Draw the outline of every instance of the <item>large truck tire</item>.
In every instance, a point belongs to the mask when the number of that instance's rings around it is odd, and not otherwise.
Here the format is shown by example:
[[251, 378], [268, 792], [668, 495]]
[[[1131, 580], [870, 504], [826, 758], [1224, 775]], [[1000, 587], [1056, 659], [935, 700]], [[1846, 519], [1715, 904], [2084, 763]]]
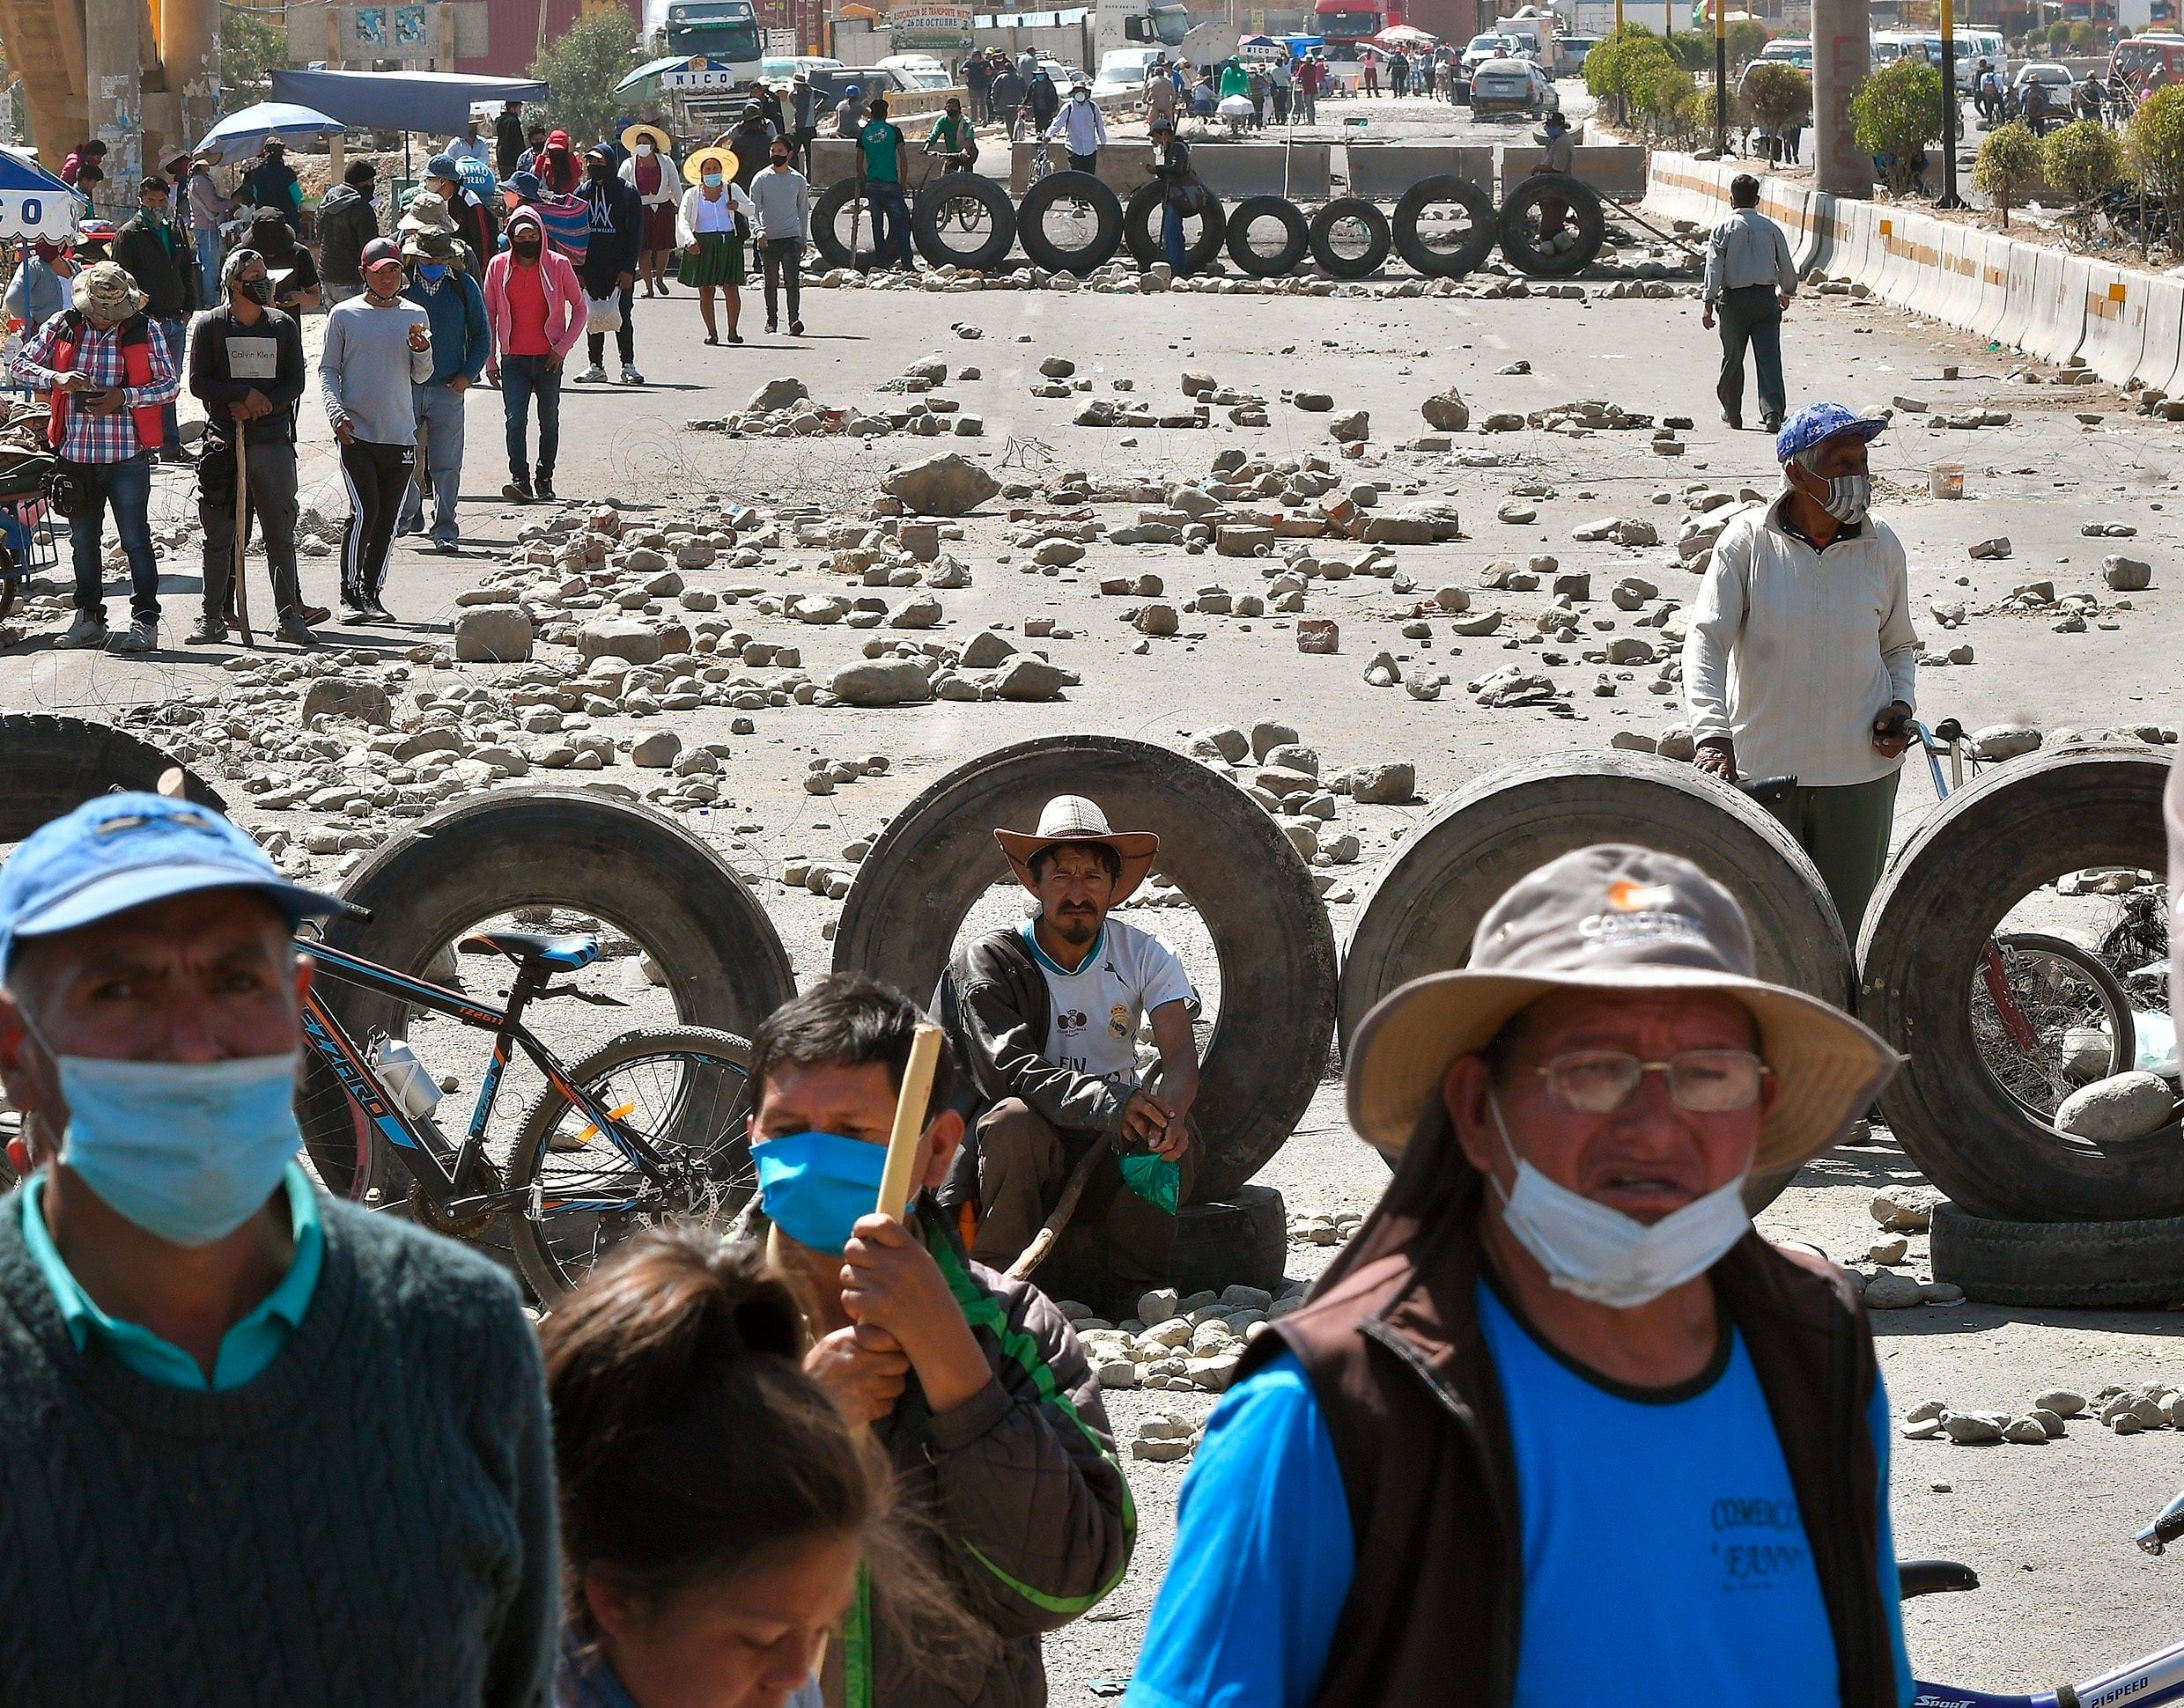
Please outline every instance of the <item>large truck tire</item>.
[[[1688, 766], [1642, 755], [1568, 755], [1513, 767], [1477, 779], [1440, 801], [1373, 877], [1344, 950], [1339, 1021], [1345, 1044], [1376, 1002], [1413, 978], [1465, 965], [1477, 923], [1516, 880], [1562, 854], [1602, 843], [1633, 843], [1690, 859], [1736, 896], [1752, 925], [1760, 975], [1848, 1011], [1855, 982], [1848, 943], [1819, 874], [1788, 830], [1746, 796]], [[1755, 1211], [1775, 1197], [1796, 1172], [1754, 1175], [1745, 1197]]]
[[935, 990], [970, 909], [993, 884], [1015, 882], [992, 836], [994, 828], [1032, 826], [1046, 799], [1073, 792], [1097, 800], [1117, 828], [1149, 828], [1162, 838], [1157, 871], [1198, 906], [1220, 961], [1222, 997], [1205, 1054], [1193, 1119], [1199, 1150], [1193, 1197], [1199, 1204], [1231, 1199], [1290, 1136], [1326, 1071], [1337, 990], [1333, 933], [1304, 863], [1272, 819], [1225, 777], [1167, 749], [1115, 736], [1074, 735], [1022, 741], [974, 758], [934, 783], [889, 821], [860, 865], [837, 930], [835, 968], [871, 974], [924, 999]]
[[[1125, 208], [1123, 224], [1124, 245], [1140, 269], [1166, 260], [1162, 233], [1162, 217], [1164, 211], [1164, 188], [1159, 182], [1147, 182], [1133, 192]], [[1208, 196], [1203, 211], [1184, 220], [1184, 266], [1186, 273], [1194, 276], [1203, 271], [1220, 254], [1228, 232], [1228, 221], [1218, 197]]]
[[2141, 750], [2068, 749], [2013, 760], [1950, 796], [1892, 862], [1869, 906], [1860, 945], [1860, 1015], [1909, 1061], [1880, 1097], [1881, 1111], [1907, 1156], [1965, 1212], [2003, 1220], [2086, 1222], [2184, 1217], [2184, 1133], [2174, 1122], [2149, 1137], [2107, 1145], [2062, 1134], [2010, 1094], [1982, 1063], [1974, 1041], [1970, 992], [1981, 951], [2004, 915], [2024, 897], [2064, 873], [2090, 867], [2167, 869], [2161, 800], [2172, 761]]
[[1263, 1184], [1248, 1184], [1238, 1189], [1231, 1200], [1189, 1204], [1179, 1213], [1172, 1260], [1172, 1284], [1182, 1296], [1203, 1291], [1221, 1292], [1233, 1284], [1274, 1291], [1280, 1287], [1286, 1266], [1288, 1239], [1286, 1204], [1279, 1192]]
[[[1274, 195], [1250, 196], [1240, 202], [1227, 220], [1226, 246], [1230, 258], [1242, 271], [1254, 277], [1269, 278], [1288, 276], [1302, 264], [1310, 247], [1309, 223], [1301, 210], [1286, 197]], [[1278, 228], [1278, 240], [1273, 247], [1260, 247], [1254, 231], [1269, 224]]]
[[[1477, 269], [1490, 256], [1499, 236], [1497, 215], [1489, 192], [1477, 184], [1452, 174], [1439, 174], [1417, 180], [1398, 201], [1390, 224], [1395, 250], [1414, 271], [1429, 277], [1461, 277]], [[1430, 210], [1450, 203], [1459, 210], [1458, 224], [1450, 234], [1423, 228]]]
[[[1123, 203], [1113, 190], [1092, 173], [1066, 171], [1053, 173], [1034, 183], [1022, 199], [1017, 210], [1018, 239], [1024, 254], [1034, 264], [1051, 272], [1069, 272], [1083, 276], [1108, 262], [1121, 245], [1125, 223]], [[1092, 236], [1081, 247], [1066, 247], [1050, 237], [1045, 222], [1058, 203], [1067, 198], [1090, 206], [1096, 218]]]
[[1934, 1279], [1962, 1287], [1968, 1299], [2017, 1307], [2131, 1307], [2173, 1308], [2184, 1298], [2184, 1217], [2085, 1222], [2038, 1222], [1981, 1218], [1944, 1201], [1933, 1211], [1930, 1251]]
[[[163, 775], [179, 767], [175, 760], [139, 738], [112, 725], [47, 713], [0, 714], [0, 847], [19, 843], [41, 826], [100, 795], [116, 790], [155, 791]], [[225, 814], [225, 801], [211, 785], [185, 766], [181, 769], [187, 799]]]
[[[1506, 198], [1498, 218], [1498, 237], [1505, 260], [1520, 271], [1536, 278], [1563, 278], [1575, 275], [1595, 261], [1606, 238], [1605, 211], [1597, 194], [1577, 180], [1561, 174], [1539, 174], [1526, 178]], [[1539, 247], [1532, 221], [1541, 201], [1558, 196], [1567, 204], [1568, 222], [1575, 242], [1567, 249]]]
[[[954, 266], [983, 273], [992, 273], [1004, 264], [1016, 239], [1016, 212], [1003, 185], [970, 171], [941, 173], [919, 193], [911, 209], [911, 234], [919, 252], [933, 267]], [[967, 201], [976, 202], [984, 212], [988, 226], [986, 235], [974, 245], [971, 235], [952, 219], [943, 224], [944, 216]]]
[[[660, 968], [681, 1021], [746, 1037], [796, 989], [787, 956], [764, 909], [713, 849], [663, 813], [598, 791], [549, 787], [500, 789], [464, 798], [382, 845], [343, 885], [343, 898], [372, 912], [370, 922], [338, 916], [325, 927], [328, 944], [418, 976], [462, 931], [521, 905], [546, 905], [594, 915], [630, 936]], [[330, 1191], [352, 1196], [387, 1182], [355, 1181], [355, 1110], [314, 1057], [308, 1065], [302, 1100], [306, 1142]], [[400, 1002], [340, 985], [328, 977], [320, 985], [330, 1006], [361, 1047], [373, 1028], [402, 1038], [410, 1010]]]
[[[1344, 280], [1365, 278], [1378, 271], [1388, 257], [1393, 239], [1388, 218], [1375, 203], [1360, 198], [1346, 196], [1327, 202], [1312, 216], [1308, 231], [1312, 256], [1327, 274]], [[1337, 247], [1338, 233], [1350, 225], [1362, 230], [1366, 247], [1357, 252]]]
[[845, 223], [852, 218], [851, 204], [860, 195], [859, 181], [854, 177], [839, 180], [822, 191], [812, 205], [810, 217], [812, 240], [820, 255], [830, 268], [865, 269], [876, 261], [876, 225], [869, 196], [865, 197], [861, 214], [854, 216], [855, 250], [845, 235]]

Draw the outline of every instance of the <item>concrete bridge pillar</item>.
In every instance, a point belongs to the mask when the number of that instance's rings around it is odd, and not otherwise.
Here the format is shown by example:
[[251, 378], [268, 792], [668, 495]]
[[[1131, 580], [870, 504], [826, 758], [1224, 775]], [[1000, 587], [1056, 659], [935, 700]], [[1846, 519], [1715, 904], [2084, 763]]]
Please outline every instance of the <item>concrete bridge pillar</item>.
[[1818, 188], [1825, 192], [1854, 198], [1870, 198], [1873, 187], [1872, 161], [1856, 144], [1848, 110], [1851, 98], [1870, 72], [1870, 0], [1813, 0], [1811, 32], [1814, 55], [1813, 123]]

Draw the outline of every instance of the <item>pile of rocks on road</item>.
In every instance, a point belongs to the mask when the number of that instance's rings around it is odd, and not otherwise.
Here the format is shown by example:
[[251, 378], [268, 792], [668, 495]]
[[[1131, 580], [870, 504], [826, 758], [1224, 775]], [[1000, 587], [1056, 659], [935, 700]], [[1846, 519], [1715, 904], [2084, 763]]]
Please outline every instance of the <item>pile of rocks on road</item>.
[[2089, 1417], [2116, 1435], [2129, 1435], [2166, 1429], [2184, 1429], [2184, 1385], [2164, 1379], [2131, 1386], [2108, 1385], [2089, 1398], [2075, 1389], [2059, 1387], [2039, 1393], [2023, 1410], [1956, 1410], [1942, 1398], [1931, 1398], [1910, 1409], [1900, 1421], [1899, 1432], [1903, 1439], [1916, 1441], [1945, 1439], [1958, 1446], [2040, 1445], [2066, 1437], [2069, 1420]]

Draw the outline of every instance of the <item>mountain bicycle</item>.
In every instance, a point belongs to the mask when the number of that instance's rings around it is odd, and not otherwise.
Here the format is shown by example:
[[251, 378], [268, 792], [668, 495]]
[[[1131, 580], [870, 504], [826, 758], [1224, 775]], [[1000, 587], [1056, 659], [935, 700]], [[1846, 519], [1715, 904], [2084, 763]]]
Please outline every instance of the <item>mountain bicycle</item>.
[[[1993, 1693], [1920, 1681], [1915, 1683], [1912, 1708], [2102, 1708], [2125, 1704], [2139, 1708], [2184, 1702], [2184, 1641], [2179, 1641], [2077, 1683], [2028, 1694]], [[1980, 1580], [1973, 1569], [1954, 1561], [1899, 1562], [1900, 1587], [1905, 1600], [1924, 1594], [1977, 1589]], [[2180, 1494], [2135, 1538], [2142, 1551], [2160, 1556], [2167, 1544], [2184, 1537], [2184, 1494]]]
[[[469, 933], [455, 946], [461, 955], [504, 958], [514, 971], [504, 1006], [392, 969], [311, 938], [299, 938], [319, 971], [305, 1005], [306, 1072], [298, 1109], [311, 1160], [330, 1192], [377, 1209], [403, 1210], [424, 1226], [474, 1242], [500, 1226], [518, 1267], [542, 1303], [550, 1307], [615, 1244], [646, 1226], [693, 1223], [726, 1227], [756, 1189], [747, 1144], [749, 1050], [744, 1040], [717, 1029], [684, 1026], [629, 1030], [569, 1068], [522, 1021], [533, 1003], [564, 999], [623, 1007], [617, 998], [554, 981], [598, 959], [596, 937], [492, 930]], [[442, 1094], [436, 1078], [405, 1042], [374, 1029], [360, 1045], [328, 999], [338, 986], [388, 998], [489, 1035], [491, 1049], [463, 1136], [454, 1141], [434, 1116]], [[546, 1087], [498, 1156], [487, 1145], [505, 1074], [518, 1049], [546, 1079]]]
[[[2062, 1101], [2082, 1084], [2129, 1070], [2136, 1064], [2137, 1039], [2130, 997], [2117, 975], [2100, 956], [2060, 937], [2040, 932], [2014, 931], [1994, 935], [1981, 951], [1969, 993], [1975, 1043], [1986, 1068], [2017, 1102], [2044, 1118], [2052, 1118]], [[1938, 801], [1981, 769], [1959, 722], [1952, 718], [1931, 728], [1913, 719], [1909, 730], [1925, 757]], [[2086, 1052], [2099, 1050], [2105, 1036], [2107, 1057], [2098, 1071], [2087, 1071]], [[1945, 779], [1941, 762], [1947, 757], [1951, 773]]]

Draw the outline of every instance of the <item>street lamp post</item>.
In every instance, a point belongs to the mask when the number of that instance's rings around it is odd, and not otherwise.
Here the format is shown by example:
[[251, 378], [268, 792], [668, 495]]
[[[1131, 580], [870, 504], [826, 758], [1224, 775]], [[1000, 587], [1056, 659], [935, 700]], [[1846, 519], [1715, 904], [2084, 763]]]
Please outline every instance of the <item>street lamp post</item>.
[[1717, 154], [1726, 157], [1730, 108], [1727, 77], [1726, 39], [1726, 0], [1714, 0], [1716, 140]]
[[1960, 116], [1955, 81], [1955, 50], [1952, 23], [1952, 0], [1939, 0], [1943, 121], [1944, 192], [1937, 205], [1948, 210], [1964, 206], [1957, 188], [1957, 129]]

